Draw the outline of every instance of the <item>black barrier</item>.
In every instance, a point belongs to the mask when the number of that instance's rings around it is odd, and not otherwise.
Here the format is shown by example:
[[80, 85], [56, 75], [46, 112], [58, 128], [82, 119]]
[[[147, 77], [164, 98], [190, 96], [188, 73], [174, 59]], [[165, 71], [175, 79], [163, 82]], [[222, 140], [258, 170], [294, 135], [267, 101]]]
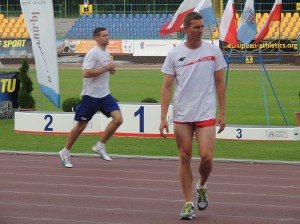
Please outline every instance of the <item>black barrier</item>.
[[297, 40], [275, 40], [277, 41], [271, 40], [273, 41], [264, 41], [260, 43], [255, 44], [253, 40], [248, 46], [242, 43], [241, 43], [236, 47], [231, 46], [231, 45], [224, 42], [220, 41], [220, 48], [225, 51], [228, 52], [232, 49], [240, 50], [243, 51], [247, 50], [249, 52], [253, 51], [257, 51], [257, 53], [259, 48], [263, 53], [269, 53], [278, 52], [279, 50], [283, 53], [296, 53], [298, 48], [297, 44]]

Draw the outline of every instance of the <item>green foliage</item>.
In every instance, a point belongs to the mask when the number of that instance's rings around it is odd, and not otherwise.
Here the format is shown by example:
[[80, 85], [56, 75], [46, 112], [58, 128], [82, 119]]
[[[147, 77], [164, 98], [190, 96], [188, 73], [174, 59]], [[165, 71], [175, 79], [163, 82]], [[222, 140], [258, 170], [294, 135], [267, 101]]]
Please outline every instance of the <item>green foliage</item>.
[[158, 103], [158, 102], [155, 98], [151, 98], [149, 97], [144, 99], [140, 102], [145, 103]]
[[20, 89], [18, 93], [18, 104], [20, 108], [35, 108], [35, 101], [31, 93], [32, 93], [33, 89], [33, 83], [31, 79], [28, 74], [29, 67], [29, 63], [28, 58], [24, 58], [22, 61], [22, 64], [20, 68], [19, 69], [18, 79], [20, 80]]
[[78, 97], [69, 97], [71, 98], [67, 98], [66, 101], [65, 99], [62, 105], [62, 110], [65, 112], [72, 112], [74, 111], [75, 113], [76, 109], [76, 105], [80, 102], [80, 98]]

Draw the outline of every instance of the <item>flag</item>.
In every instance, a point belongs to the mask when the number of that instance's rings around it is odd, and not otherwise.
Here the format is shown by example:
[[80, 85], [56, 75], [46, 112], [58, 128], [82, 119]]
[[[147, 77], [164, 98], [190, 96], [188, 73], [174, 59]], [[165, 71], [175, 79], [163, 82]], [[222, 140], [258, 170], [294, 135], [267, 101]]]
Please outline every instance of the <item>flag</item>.
[[54, 18], [53, 5], [52, 0], [35, 1], [27, 0], [20, 0], [22, 10], [24, 17], [25, 22], [32, 42], [32, 47], [34, 55], [37, 75], [37, 79], [40, 87], [43, 93], [56, 107], [60, 108], [60, 96], [59, 89], [58, 68], [56, 46], [56, 33], [55, 29]]
[[263, 25], [258, 33], [256, 34], [255, 39], [255, 43], [258, 43], [268, 34], [269, 28], [271, 21], [280, 21], [281, 19], [282, 1], [283, 0], [276, 0], [274, 4], [272, 9], [268, 18]]
[[180, 31], [183, 29], [182, 24], [183, 24], [184, 16], [190, 12], [192, 12], [199, 3], [199, 0], [184, 0], [181, 4], [171, 20], [166, 23], [160, 30], [160, 36], [164, 36], [168, 34]]
[[203, 22], [204, 26], [208, 26], [216, 23], [217, 22], [213, 6], [211, 0], [201, 0], [200, 2], [193, 11], [199, 12], [203, 17]]
[[256, 31], [256, 18], [254, 8], [254, 0], [247, 0], [245, 4], [244, 9], [241, 16], [241, 21], [238, 28], [237, 34], [238, 40], [247, 45], [250, 43], [255, 36], [257, 32]]
[[233, 46], [237, 46], [238, 44], [236, 26], [236, 22], [235, 11], [234, 0], [228, 0], [227, 4], [223, 13], [220, 25], [220, 40], [232, 45]]

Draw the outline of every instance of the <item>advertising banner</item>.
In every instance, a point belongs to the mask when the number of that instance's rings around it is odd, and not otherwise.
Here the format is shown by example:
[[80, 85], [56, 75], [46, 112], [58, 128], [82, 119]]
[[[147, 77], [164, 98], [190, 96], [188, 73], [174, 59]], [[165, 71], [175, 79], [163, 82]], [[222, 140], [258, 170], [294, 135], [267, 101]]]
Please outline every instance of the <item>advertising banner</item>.
[[0, 39], [0, 58], [23, 58], [27, 56], [29, 58], [33, 58], [32, 44], [30, 39], [21, 39], [15, 38], [17, 39]]
[[18, 105], [17, 101], [18, 97], [18, 92], [20, 88], [20, 83], [18, 79], [17, 78], [18, 72], [0, 72], [0, 102], [5, 102], [9, 101], [12, 102], [12, 107], [17, 109]]
[[278, 40], [276, 41], [263, 41], [260, 43], [254, 43], [253, 41], [248, 45], [241, 43], [239, 43], [237, 47], [233, 47], [233, 46], [224, 42], [222, 43], [220, 40], [220, 47], [225, 49], [222, 49], [229, 52], [231, 48], [244, 50], [251, 51], [256, 50], [260, 48], [264, 54], [265, 53], [278, 52], [279, 48], [281, 52], [288, 53], [296, 53], [297, 51], [297, 41], [289, 40]]
[[134, 40], [133, 55], [134, 56], [166, 56], [170, 49], [172, 49], [184, 41], [180, 40]]
[[[86, 39], [77, 39], [79, 40], [66, 39], [57, 46], [57, 50], [58, 54], [71, 53], [76, 53], [85, 54], [95, 46], [96, 46], [96, 42], [94, 40]], [[132, 54], [133, 52], [133, 40], [109, 40], [109, 44], [107, 47], [109, 50], [111, 54]]]
[[21, 0], [20, 2], [26, 25], [31, 38], [35, 61], [37, 74], [37, 79], [41, 89], [45, 96], [58, 108], [60, 108], [60, 97], [59, 88], [58, 69], [58, 65], [56, 45], [56, 33], [55, 29], [54, 18], [53, 5], [52, 0], [35, 1], [25, 0]]
[[[134, 40], [133, 55], [134, 56], [166, 56], [170, 50], [185, 41], [186, 40]], [[218, 41], [214, 41], [214, 44], [218, 46]], [[211, 43], [211, 40], [202, 40], [210, 43]]]

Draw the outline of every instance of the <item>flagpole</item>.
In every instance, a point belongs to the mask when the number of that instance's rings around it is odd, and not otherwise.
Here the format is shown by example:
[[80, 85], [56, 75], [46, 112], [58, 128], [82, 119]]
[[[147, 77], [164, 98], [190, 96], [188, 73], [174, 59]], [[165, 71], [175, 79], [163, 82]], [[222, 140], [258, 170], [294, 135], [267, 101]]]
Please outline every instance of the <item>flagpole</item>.
[[213, 40], [211, 31], [210, 26], [209, 24], [208, 28], [209, 28], [210, 37], [212, 44], [214, 43]]
[[[281, 40], [280, 42], [281, 38], [281, 19], [280, 17], [279, 26], [279, 41], [278, 39], [279, 43], [278, 49], [279, 55], [280, 59], [281, 57], [281, 53], [280, 44]], [[281, 16], [281, 13], [280, 14]]]

